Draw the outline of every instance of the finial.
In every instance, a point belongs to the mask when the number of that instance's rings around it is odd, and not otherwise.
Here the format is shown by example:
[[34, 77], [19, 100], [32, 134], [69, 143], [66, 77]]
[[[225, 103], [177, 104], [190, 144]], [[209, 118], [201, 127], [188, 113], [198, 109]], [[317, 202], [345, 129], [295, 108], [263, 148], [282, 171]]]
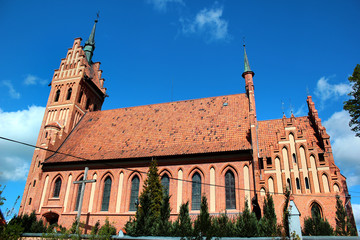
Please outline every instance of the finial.
[[243, 78], [245, 78], [245, 75], [248, 73], [252, 74], [252, 76], [254, 76], [254, 72], [252, 71], [251, 71], [249, 63], [246, 52], [245, 44], [245, 40], [243, 37], [244, 56], [244, 71], [242, 75]]
[[289, 101], [289, 105], [291, 114], [293, 114], [293, 105], [291, 103], [291, 98]]
[[281, 99], [281, 105], [283, 116], [285, 116], [285, 112], [284, 103]]
[[99, 11], [97, 14], [97, 19], [96, 17], [95, 22], [90, 35], [88, 39], [85, 43], [84, 47], [84, 51], [86, 56], [86, 58], [89, 64], [93, 63], [92, 62], [92, 58], [95, 47], [95, 37], [96, 25], [98, 21], [99, 17]]
[[99, 19], [100, 10], [99, 12], [98, 10], [97, 14], [97, 18], [95, 19], [95, 23], [97, 23]]

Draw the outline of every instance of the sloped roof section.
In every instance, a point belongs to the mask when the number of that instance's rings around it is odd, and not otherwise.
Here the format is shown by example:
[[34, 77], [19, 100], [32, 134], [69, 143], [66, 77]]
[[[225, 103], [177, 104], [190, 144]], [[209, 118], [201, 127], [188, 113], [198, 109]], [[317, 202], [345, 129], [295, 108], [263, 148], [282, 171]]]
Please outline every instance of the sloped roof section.
[[[228, 151], [247, 150], [252, 148], [249, 139], [249, 118], [248, 99], [245, 94], [232, 95], [174, 102], [94, 112], [86, 114], [58, 151], [62, 153], [69, 154], [91, 160], [124, 159], [145, 157], [208, 153]], [[60, 154], [56, 154], [46, 160], [47, 163], [79, 161], [78, 159]]]

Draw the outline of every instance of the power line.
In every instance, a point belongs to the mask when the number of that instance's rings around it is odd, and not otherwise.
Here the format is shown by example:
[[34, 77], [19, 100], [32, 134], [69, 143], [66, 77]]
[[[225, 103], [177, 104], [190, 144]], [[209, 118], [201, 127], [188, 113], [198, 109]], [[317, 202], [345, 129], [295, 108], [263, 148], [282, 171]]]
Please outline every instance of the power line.
[[[71, 157], [88, 162], [92, 162], [92, 160], [86, 158], [80, 157], [74, 155], [53, 150], [41, 147], [23, 142], [16, 140], [0, 136], [0, 139], [11, 142], [23, 145], [30, 147], [36, 148], [54, 153], [55, 154], [60, 154], [66, 156]], [[147, 172], [129, 168], [125, 167], [121, 167], [115, 166], [109, 163], [103, 162], [102, 164], [109, 166], [113, 168], [118, 168], [134, 172], [145, 174], [147, 174]], [[316, 195], [310, 194], [312, 195], [298, 194], [291, 194], [292, 196], [303, 197], [324, 197], [329, 198], [338, 196], [337, 194], [336, 194], [332, 196]], [[203, 185], [207, 186], [211, 186], [225, 188], [230, 188], [228, 187], [223, 185], [207, 183], [203, 182], [194, 182], [194, 183]], [[169, 179], [186, 182], [193, 183], [193, 181], [192, 180], [180, 179], [172, 177], [169, 177]], [[247, 189], [243, 188], [235, 187], [236, 190], [244, 191], [248, 191], [250, 192], [255, 190], [252, 189]], [[269, 192], [270, 194], [279, 195], [284, 195], [284, 193], [274, 192]], [[351, 195], [347, 195], [345, 196], [339, 196], [341, 197], [348, 197]], [[257, 190], [254, 192], [261, 193], [261, 191]], [[360, 196], [350, 196], [353, 197], [360, 197]]]

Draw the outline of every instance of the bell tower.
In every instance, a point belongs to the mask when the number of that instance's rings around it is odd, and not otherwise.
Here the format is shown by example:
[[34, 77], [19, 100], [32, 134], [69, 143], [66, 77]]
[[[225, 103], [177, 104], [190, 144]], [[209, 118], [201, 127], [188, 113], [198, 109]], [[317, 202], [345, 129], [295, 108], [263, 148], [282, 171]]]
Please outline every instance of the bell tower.
[[98, 20], [96, 19], [89, 37], [84, 46], [81, 46], [81, 38], [76, 38], [71, 48], [68, 49], [66, 57], [61, 60], [59, 69], [55, 70], [52, 80], [50, 84], [51, 88], [38, 138], [36, 145], [42, 148], [35, 149], [26, 184], [19, 212], [19, 214], [34, 210], [40, 213], [41, 203], [37, 190], [41, 188], [36, 185], [40, 184], [42, 176], [41, 163], [54, 152], [43, 150], [45, 149], [56, 151], [72, 130], [81, 119], [87, 112], [101, 110], [102, 105], [106, 96], [106, 89], [103, 85], [105, 80], [102, 77], [102, 70], [100, 70], [100, 62], [93, 62], [92, 59], [95, 48], [95, 31]]

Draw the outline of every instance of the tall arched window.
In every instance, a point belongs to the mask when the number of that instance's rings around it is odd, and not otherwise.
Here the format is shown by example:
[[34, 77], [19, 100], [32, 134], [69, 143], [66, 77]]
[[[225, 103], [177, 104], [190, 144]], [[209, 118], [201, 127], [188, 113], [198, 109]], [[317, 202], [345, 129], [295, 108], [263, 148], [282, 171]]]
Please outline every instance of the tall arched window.
[[290, 191], [292, 189], [291, 184], [290, 178], [288, 178], [287, 181], [287, 187]]
[[201, 196], [201, 175], [200, 177], [199, 173], [195, 173], [192, 178], [192, 210], [200, 210]]
[[138, 197], [139, 189], [139, 178], [136, 176], [134, 176], [132, 180], [131, 191], [130, 202], [129, 211], [136, 211], [136, 206]]
[[83, 94], [83, 91], [81, 91], [78, 99], [78, 103], [81, 103], [82, 98]]
[[53, 196], [54, 198], [58, 198], [60, 194], [60, 192], [62, 181], [60, 177], [58, 177], [55, 182]]
[[57, 90], [55, 95], [54, 102], [58, 102], [60, 95], [60, 90], [61, 89]]
[[161, 183], [163, 187], [165, 194], [168, 195], [169, 193], [169, 178], [167, 174], [164, 174], [161, 179]]
[[315, 203], [314, 202], [311, 208], [311, 212], [312, 218], [321, 217], [321, 206], [320, 208], [319, 204]]
[[305, 185], [306, 189], [310, 189], [310, 187], [308, 177], [305, 177]]
[[[75, 211], [78, 211], [79, 204], [82, 187], [82, 184], [78, 184], [77, 199], [76, 197]], [[83, 179], [83, 177], [82, 177], [78, 180], [82, 181]]]
[[67, 94], [66, 100], [70, 100], [72, 92], [72, 88], [69, 88]]
[[300, 182], [298, 177], [297, 179], [296, 177], [296, 185], [298, 190], [302, 189], [301, 188]]
[[226, 205], [226, 209], [235, 209], [236, 207], [235, 187], [235, 180], [233, 172], [229, 170], [225, 175], [225, 189]]
[[104, 188], [102, 202], [101, 211], [108, 211], [110, 198], [111, 188], [112, 181], [109, 175], [105, 180], [104, 183]]

